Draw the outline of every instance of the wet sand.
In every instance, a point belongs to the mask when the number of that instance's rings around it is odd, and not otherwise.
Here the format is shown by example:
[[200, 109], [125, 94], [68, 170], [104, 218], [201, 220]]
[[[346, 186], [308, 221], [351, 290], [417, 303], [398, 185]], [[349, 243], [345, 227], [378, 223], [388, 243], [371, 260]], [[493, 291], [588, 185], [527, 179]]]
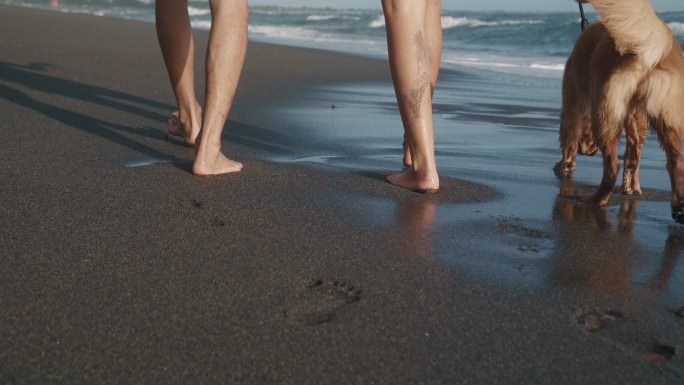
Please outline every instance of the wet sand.
[[[399, 164], [398, 138], [361, 148], [395, 111], [387, 104], [388, 70], [386, 62], [312, 50], [253, 43], [225, 138], [226, 151], [247, 166], [241, 174], [199, 179], [189, 173], [193, 150], [167, 138], [162, 128], [174, 104], [152, 24], [0, 6], [0, 36], [0, 76], [0, 126], [5, 137], [0, 172], [0, 382], [4, 384], [117, 383], [393, 383], [676, 384], [684, 378], [683, 262], [684, 232], [668, 219], [668, 193], [652, 183], [643, 200], [616, 197], [610, 208], [597, 209], [576, 200], [593, 187], [580, 173], [577, 186], [549, 175], [557, 147], [538, 151], [539, 157], [519, 161], [537, 172], [514, 174], [506, 145], [517, 148], [514, 136], [493, 157], [451, 145], [439, 148], [446, 178], [441, 195], [426, 197], [392, 188], [381, 177]], [[518, 114], [517, 124], [553, 124], [522, 106], [474, 106], [487, 82], [465, 73], [448, 73], [473, 90], [457, 89], [464, 101], [447, 101], [437, 108], [464, 127], [502, 125]], [[352, 84], [383, 85], [383, 91], [349, 103], [338, 89]], [[206, 33], [197, 32], [198, 58], [205, 48]], [[443, 112], [456, 106], [462, 115]]]

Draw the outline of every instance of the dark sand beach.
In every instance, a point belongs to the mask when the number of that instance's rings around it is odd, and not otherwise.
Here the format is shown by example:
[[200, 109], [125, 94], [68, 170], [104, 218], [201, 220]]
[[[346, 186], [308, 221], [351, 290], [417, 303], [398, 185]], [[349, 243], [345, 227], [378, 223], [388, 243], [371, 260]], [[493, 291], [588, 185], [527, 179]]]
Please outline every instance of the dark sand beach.
[[[295, 384], [385, 383], [468, 384], [682, 384], [684, 375], [684, 231], [669, 218], [669, 185], [656, 139], [649, 137], [644, 157], [644, 198], [615, 197], [607, 209], [585, 205], [579, 200], [598, 184], [600, 159], [580, 159], [575, 182], [558, 180], [551, 170], [558, 157], [556, 130], [560, 91], [553, 80], [531, 83], [500, 75], [445, 71], [435, 102], [438, 158], [444, 177], [441, 194], [427, 197], [391, 187], [382, 178], [400, 165], [401, 128], [385, 61], [293, 47], [251, 43], [237, 98], [224, 137], [224, 151], [246, 165], [242, 174], [200, 179], [189, 173], [194, 150], [166, 137], [164, 124], [174, 107], [153, 24], [0, 5], [0, 125], [4, 139], [0, 157], [0, 384], [193, 384], [204, 383]], [[198, 65], [208, 34], [197, 31]]]

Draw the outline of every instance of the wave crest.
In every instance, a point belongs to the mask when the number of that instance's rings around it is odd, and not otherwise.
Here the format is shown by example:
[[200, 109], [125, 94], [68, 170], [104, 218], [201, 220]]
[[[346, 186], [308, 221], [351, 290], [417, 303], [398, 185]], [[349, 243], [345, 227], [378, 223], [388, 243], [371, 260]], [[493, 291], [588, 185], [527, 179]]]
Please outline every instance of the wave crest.
[[210, 9], [194, 8], [196, 7], [189, 6], [188, 8], [188, 12], [189, 16], [201, 16], [210, 14]]
[[669, 28], [675, 33], [675, 35], [684, 37], [684, 22], [670, 22], [672, 23], [668, 23]]
[[285, 38], [316, 38], [320, 35], [317, 31], [300, 27], [288, 26], [260, 25], [258, 26], [248, 25], [248, 33], [270, 37]]
[[370, 22], [368, 26], [371, 28], [376, 28], [385, 27], [386, 24], [384, 15], [382, 15]]
[[464, 17], [459, 17], [443, 16], [441, 19], [443, 29], [448, 29], [456, 27], [492, 27], [508, 25], [524, 25], [543, 24], [543, 20], [508, 20], [490, 21], [486, 21]]
[[311, 15], [306, 18], [307, 21], [325, 21], [335, 19], [338, 17], [334, 15]]
[[[448, 29], [458, 27], [491, 27], [513, 25], [526, 25], [543, 24], [543, 20], [510, 20], [486, 21], [475, 19], [471, 19], [467, 17], [463, 17], [441, 16], [442, 29]], [[369, 28], [377, 28], [384, 27], [386, 24], [384, 16], [380, 16], [369, 23]]]

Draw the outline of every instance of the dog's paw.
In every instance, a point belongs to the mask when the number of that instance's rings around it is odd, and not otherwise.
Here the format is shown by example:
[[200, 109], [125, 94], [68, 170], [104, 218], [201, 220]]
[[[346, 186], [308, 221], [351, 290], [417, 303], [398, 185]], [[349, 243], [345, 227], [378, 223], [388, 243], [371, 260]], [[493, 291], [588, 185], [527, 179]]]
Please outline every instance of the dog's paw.
[[678, 205], [673, 207], [672, 210], [672, 217], [676, 222], [680, 224], [684, 224], [684, 204], [680, 204]]
[[631, 196], [635, 196], [639, 197], [643, 195], [641, 190], [639, 189], [626, 188], [622, 190], [622, 194], [624, 195]]
[[553, 169], [555, 174], [560, 177], [565, 177], [571, 175], [575, 167], [572, 165], [568, 163], [563, 161], [559, 161], [554, 167]]
[[641, 195], [641, 191], [640, 190], [636, 190], [630, 187], [626, 187], [622, 189], [622, 195], [630, 196], [637, 195]]

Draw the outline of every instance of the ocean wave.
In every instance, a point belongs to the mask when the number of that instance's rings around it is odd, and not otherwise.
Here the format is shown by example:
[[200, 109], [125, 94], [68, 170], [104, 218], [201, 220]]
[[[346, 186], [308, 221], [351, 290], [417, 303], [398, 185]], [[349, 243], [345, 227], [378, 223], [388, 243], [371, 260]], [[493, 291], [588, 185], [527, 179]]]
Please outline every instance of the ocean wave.
[[196, 7], [189, 6], [188, 8], [188, 12], [189, 16], [201, 16], [206, 15], [211, 13], [210, 9], [194, 8]]
[[684, 23], [680, 22], [672, 22], [667, 24], [670, 28], [677, 36], [684, 37]]
[[300, 27], [286, 26], [260, 25], [257, 26], [249, 25], [248, 28], [249, 33], [259, 35], [286, 39], [291, 38], [315, 38], [321, 35], [317, 31]]
[[484, 21], [476, 19], [472, 19], [465, 17], [458, 17], [444, 16], [441, 18], [443, 30], [456, 27], [491, 27], [509, 25], [524, 25], [543, 24], [543, 20], [510, 20], [488, 21]]
[[530, 65], [530, 68], [537, 69], [547, 70], [558, 71], [564, 71], [565, 69], [565, 65], [563, 64], [546, 64], [534, 63]]
[[207, 30], [211, 28], [211, 21], [209, 20], [192, 20], [191, 23], [192, 28], [201, 29]]
[[[511, 25], [527, 25], [542, 24], [545, 22], [541, 20], [510, 20], [486, 21], [464, 17], [441, 16], [442, 29], [448, 29], [456, 27], [491, 27]], [[377, 28], [384, 27], [386, 24], [384, 16], [380, 16], [369, 23], [369, 28]]]
[[368, 27], [372, 28], [376, 28], [385, 27], [386, 24], [384, 15], [381, 15], [369, 23]]
[[338, 17], [334, 15], [311, 15], [306, 18], [307, 21], [325, 21], [335, 19]]
[[498, 71], [536, 76], [545, 76], [560, 77], [565, 68], [565, 64], [558, 62], [554, 64], [554, 60], [545, 61], [543, 58], [518, 58], [500, 57], [488, 55], [480, 56], [462, 56], [453, 52], [446, 52], [442, 63], [447, 67], [462, 67], [479, 68]]

